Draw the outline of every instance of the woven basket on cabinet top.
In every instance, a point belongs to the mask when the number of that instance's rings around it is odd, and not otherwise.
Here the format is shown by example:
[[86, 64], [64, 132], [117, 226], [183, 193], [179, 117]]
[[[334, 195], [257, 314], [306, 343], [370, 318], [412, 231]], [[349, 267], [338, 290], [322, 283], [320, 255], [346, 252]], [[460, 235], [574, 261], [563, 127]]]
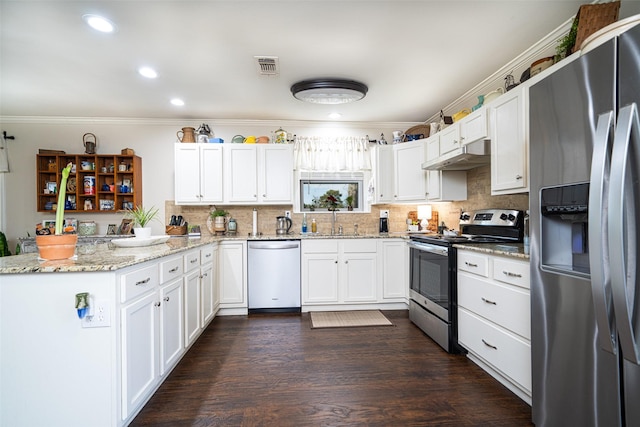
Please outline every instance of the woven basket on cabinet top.
[[579, 11], [575, 19], [579, 20], [575, 43], [572, 49], [572, 53], [579, 49], [585, 39], [600, 29], [617, 21], [619, 16], [620, 0], [607, 3], [583, 5], [579, 7]]

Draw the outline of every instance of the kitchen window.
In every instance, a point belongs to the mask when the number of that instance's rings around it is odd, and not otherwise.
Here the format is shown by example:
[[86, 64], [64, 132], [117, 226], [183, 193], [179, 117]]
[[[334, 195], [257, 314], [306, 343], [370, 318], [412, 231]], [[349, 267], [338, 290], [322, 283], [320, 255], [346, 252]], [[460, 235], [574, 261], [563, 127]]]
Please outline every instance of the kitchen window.
[[364, 174], [350, 173], [328, 173], [324, 174], [314, 173], [312, 174], [300, 174], [306, 176], [299, 176], [297, 190], [297, 203], [296, 207], [298, 212], [328, 212], [335, 210], [342, 212], [368, 212], [364, 197]]

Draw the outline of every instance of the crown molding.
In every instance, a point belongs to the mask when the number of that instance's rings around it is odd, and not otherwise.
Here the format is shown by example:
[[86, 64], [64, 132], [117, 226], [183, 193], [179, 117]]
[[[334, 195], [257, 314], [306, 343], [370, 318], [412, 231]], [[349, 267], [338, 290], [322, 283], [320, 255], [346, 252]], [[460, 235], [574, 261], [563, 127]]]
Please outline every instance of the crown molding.
[[285, 120], [264, 120], [230, 119], [198, 118], [200, 119], [152, 118], [97, 117], [73, 117], [51, 116], [0, 116], [0, 124], [47, 124], [58, 125], [62, 124], [73, 125], [91, 124], [118, 125], [162, 125], [182, 127], [186, 124], [213, 123], [217, 126], [244, 127], [274, 127], [319, 128], [369, 128], [373, 127], [406, 129], [421, 123], [417, 122], [366, 122], [344, 121], [307, 121]]

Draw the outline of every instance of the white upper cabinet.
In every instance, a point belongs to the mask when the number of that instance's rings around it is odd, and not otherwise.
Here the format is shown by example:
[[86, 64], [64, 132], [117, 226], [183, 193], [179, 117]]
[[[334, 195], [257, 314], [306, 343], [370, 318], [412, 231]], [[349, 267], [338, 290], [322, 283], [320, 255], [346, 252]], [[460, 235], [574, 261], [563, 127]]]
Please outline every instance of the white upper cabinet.
[[224, 163], [226, 167], [224, 173], [224, 178], [225, 202], [229, 203], [238, 202], [258, 202], [258, 192], [257, 147], [253, 145], [238, 144], [224, 147]]
[[258, 145], [259, 174], [258, 189], [259, 201], [272, 204], [291, 204], [293, 201], [293, 145]]
[[291, 204], [293, 200], [293, 145], [242, 145], [241, 144], [225, 146], [224, 154], [225, 174], [225, 203], [248, 203]]
[[485, 108], [481, 108], [464, 117], [460, 122], [460, 136], [461, 144], [464, 145], [481, 140], [488, 139], [489, 135], [489, 129], [487, 109]]
[[174, 146], [175, 162], [175, 202], [180, 205], [193, 204], [208, 204], [223, 202], [223, 163], [222, 146], [218, 144], [197, 144], [181, 143]]
[[426, 196], [426, 176], [425, 172], [421, 167], [424, 157], [424, 140], [418, 140], [392, 146], [394, 150], [395, 184], [394, 201], [399, 202], [421, 202], [425, 200]]
[[491, 195], [529, 192], [528, 167], [528, 136], [527, 119], [528, 89], [525, 85], [512, 90], [496, 99], [489, 105], [491, 122]]
[[441, 156], [460, 147], [461, 146], [460, 137], [460, 128], [459, 123], [454, 123], [454, 124], [446, 128], [439, 132], [439, 155]]
[[375, 198], [377, 203], [390, 203], [394, 201], [394, 167], [393, 146], [387, 145], [381, 145], [376, 147], [376, 170], [375, 179], [376, 185]]

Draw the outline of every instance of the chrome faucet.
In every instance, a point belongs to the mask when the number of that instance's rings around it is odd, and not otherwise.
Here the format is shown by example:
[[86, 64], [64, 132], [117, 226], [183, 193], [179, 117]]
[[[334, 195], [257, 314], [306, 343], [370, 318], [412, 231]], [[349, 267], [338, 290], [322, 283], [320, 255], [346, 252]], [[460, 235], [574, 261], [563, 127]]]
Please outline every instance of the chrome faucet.
[[335, 228], [337, 212], [336, 210], [332, 210], [331, 225], [331, 235], [335, 235]]

